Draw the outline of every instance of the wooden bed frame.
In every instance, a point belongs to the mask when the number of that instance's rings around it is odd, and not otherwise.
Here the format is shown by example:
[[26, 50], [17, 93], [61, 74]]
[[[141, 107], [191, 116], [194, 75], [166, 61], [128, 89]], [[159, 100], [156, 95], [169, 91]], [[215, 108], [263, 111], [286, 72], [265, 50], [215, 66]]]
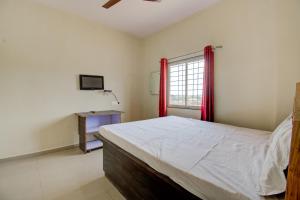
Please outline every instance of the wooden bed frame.
[[188, 192], [183, 188], [166, 176], [158, 172], [145, 163], [126, 151], [117, 146], [98, 134], [97, 136], [103, 143], [103, 168], [105, 172], [105, 175], [113, 184], [123, 195], [126, 199], [131, 200], [156, 200], [161, 199], [168, 200], [166, 199], [182, 200], [186, 199], [191, 200], [199, 200], [199, 198]]
[[293, 119], [293, 131], [291, 145], [290, 159], [289, 164], [287, 186], [286, 194], [285, 199], [288, 200], [299, 200], [300, 198], [300, 83], [297, 83], [296, 88], [296, 92], [294, 104]]
[[[106, 139], [99, 134], [96, 137], [103, 141], [103, 166], [105, 173], [105, 175], [128, 200], [163, 200], [168, 199], [177, 200], [198, 200], [200, 199], [183, 188], [166, 176], [158, 172], [145, 163]], [[297, 83], [293, 117], [293, 130], [288, 175], [287, 190], [285, 196], [285, 200], [300, 200], [300, 83]]]

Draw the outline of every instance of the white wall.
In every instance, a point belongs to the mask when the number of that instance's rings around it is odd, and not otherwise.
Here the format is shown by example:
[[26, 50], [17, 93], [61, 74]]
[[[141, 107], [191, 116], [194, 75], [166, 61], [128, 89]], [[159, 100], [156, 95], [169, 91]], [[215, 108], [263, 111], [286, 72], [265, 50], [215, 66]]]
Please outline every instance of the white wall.
[[[124, 121], [139, 119], [139, 96], [135, 95], [139, 89], [136, 83], [139, 78], [137, 71], [141, 49], [139, 40], [124, 33], [116, 31], [93, 22], [87, 21], [77, 16], [68, 14], [25, 0], [0, 0], [0, 89], [1, 93], [0, 102], [0, 159], [13, 156], [35, 152], [78, 143], [77, 122], [74, 113], [93, 110], [119, 109], [127, 112], [124, 116]], [[120, 100], [121, 106], [112, 106], [111, 102], [115, 99], [111, 96], [103, 96], [100, 92], [79, 91], [78, 86], [78, 76], [80, 74], [94, 74], [105, 75], [105, 87], [114, 90]]]
[[[300, 80], [300, 59], [299, 55], [300, 49], [300, 1], [296, 0], [225, 0], [183, 21], [147, 38], [143, 43], [144, 51], [144, 90], [143, 113], [144, 118], [156, 117], [158, 109], [158, 96], [151, 96], [147, 90], [149, 73], [160, 69], [158, 62], [161, 57], [172, 57], [199, 50], [208, 44], [223, 45], [224, 48], [216, 51], [215, 79], [216, 111], [216, 121], [219, 122], [260, 129], [271, 130], [292, 110], [292, 104], [295, 87], [295, 83]], [[184, 115], [199, 118], [194, 112], [184, 111]], [[177, 113], [173, 109], [172, 114]]]

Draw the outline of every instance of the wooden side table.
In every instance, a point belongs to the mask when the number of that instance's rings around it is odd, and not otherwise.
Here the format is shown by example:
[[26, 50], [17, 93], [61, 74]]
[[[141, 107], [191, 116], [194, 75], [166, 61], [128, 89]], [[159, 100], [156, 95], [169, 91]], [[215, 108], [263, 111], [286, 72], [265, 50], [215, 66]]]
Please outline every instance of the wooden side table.
[[101, 126], [111, 124], [121, 123], [121, 114], [124, 112], [112, 110], [107, 110], [109, 111], [94, 111], [79, 113], [75, 113], [78, 117], [79, 142], [79, 146], [81, 150], [85, 153], [89, 152], [96, 149], [102, 148], [102, 142], [93, 135], [100, 132], [99, 131], [99, 130]]

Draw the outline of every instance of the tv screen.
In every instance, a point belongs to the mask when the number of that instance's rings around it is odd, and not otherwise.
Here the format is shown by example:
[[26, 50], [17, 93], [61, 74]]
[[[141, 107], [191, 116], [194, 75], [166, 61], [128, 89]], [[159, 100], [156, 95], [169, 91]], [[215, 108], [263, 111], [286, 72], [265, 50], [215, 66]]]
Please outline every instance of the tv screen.
[[80, 90], [104, 90], [104, 77], [102, 76], [86, 75], [80, 75]]

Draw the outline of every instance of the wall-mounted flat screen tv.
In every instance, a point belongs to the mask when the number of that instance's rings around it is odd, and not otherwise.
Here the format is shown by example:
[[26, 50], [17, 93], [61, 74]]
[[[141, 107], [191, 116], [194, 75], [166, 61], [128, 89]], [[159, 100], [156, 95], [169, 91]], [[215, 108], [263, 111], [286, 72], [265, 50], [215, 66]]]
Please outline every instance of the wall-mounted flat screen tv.
[[80, 90], [104, 90], [104, 78], [103, 76], [87, 75], [79, 75], [80, 81]]

